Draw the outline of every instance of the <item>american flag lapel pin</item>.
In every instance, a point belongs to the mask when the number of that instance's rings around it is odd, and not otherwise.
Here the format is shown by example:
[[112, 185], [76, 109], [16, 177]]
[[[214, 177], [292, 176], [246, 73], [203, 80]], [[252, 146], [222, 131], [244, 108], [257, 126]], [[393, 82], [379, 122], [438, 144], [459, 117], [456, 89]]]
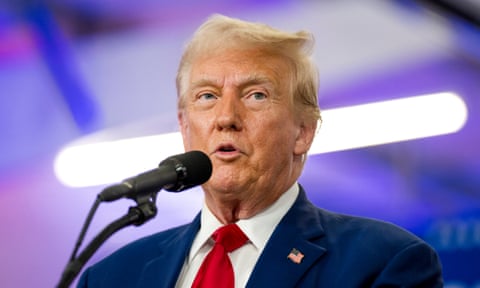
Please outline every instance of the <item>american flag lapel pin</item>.
[[294, 247], [288, 255], [287, 258], [291, 260], [293, 262], [297, 264], [300, 264], [303, 258], [304, 258], [304, 254], [300, 252], [300, 251], [295, 248]]

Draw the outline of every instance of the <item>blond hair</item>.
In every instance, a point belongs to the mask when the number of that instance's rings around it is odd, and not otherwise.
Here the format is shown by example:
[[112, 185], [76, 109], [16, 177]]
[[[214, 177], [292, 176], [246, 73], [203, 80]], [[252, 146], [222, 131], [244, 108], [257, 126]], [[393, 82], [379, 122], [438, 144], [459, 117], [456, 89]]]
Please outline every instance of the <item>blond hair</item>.
[[291, 85], [295, 112], [307, 117], [307, 119], [316, 121], [320, 119], [320, 112], [317, 99], [318, 83], [318, 72], [310, 57], [314, 42], [312, 34], [305, 31], [291, 33], [278, 30], [264, 24], [248, 22], [216, 14], [212, 16], [199, 27], [186, 47], [180, 62], [177, 73], [176, 81], [178, 97], [178, 107], [182, 110], [184, 103], [183, 99], [188, 85], [188, 78], [191, 66], [197, 57], [204, 56], [209, 53], [214, 53], [222, 49], [234, 48], [239, 49], [257, 48], [280, 56], [286, 59], [291, 67]]

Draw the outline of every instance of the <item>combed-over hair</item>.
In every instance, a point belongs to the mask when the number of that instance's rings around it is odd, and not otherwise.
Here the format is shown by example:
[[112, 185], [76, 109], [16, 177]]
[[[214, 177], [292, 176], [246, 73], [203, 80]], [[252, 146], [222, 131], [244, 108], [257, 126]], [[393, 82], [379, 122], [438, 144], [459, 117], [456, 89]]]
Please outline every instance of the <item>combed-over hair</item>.
[[320, 112], [317, 98], [318, 88], [318, 72], [311, 58], [311, 54], [314, 43], [313, 35], [305, 30], [291, 33], [278, 30], [264, 24], [248, 22], [216, 14], [209, 18], [199, 27], [186, 47], [181, 59], [177, 73], [176, 81], [178, 97], [178, 106], [181, 110], [184, 105], [184, 95], [188, 87], [189, 75], [192, 64], [196, 58], [228, 49], [249, 49], [254, 48], [283, 57], [289, 62], [291, 69], [291, 86], [295, 111], [310, 120], [320, 120]]

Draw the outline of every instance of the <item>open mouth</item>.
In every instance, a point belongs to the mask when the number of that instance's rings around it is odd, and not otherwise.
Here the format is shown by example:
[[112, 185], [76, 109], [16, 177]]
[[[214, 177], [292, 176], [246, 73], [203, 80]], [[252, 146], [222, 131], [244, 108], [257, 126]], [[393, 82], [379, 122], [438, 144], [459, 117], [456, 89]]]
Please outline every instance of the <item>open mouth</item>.
[[238, 150], [232, 145], [223, 145], [221, 146], [217, 149], [217, 151], [222, 152], [234, 152]]

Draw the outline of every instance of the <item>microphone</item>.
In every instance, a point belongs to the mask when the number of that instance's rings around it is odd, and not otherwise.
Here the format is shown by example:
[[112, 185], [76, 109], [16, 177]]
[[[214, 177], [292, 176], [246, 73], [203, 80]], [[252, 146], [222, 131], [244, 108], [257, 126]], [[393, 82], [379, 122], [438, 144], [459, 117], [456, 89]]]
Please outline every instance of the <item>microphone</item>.
[[132, 198], [137, 196], [149, 194], [157, 192], [163, 188], [168, 191], [173, 192], [180, 192], [189, 188], [205, 183], [210, 177], [212, 173], [212, 165], [211, 161], [207, 155], [200, 151], [190, 151], [183, 154], [174, 155], [162, 161], [157, 168], [127, 179], [118, 184], [113, 185], [108, 187], [98, 194], [98, 200], [106, 202], [114, 201], [123, 197]]

